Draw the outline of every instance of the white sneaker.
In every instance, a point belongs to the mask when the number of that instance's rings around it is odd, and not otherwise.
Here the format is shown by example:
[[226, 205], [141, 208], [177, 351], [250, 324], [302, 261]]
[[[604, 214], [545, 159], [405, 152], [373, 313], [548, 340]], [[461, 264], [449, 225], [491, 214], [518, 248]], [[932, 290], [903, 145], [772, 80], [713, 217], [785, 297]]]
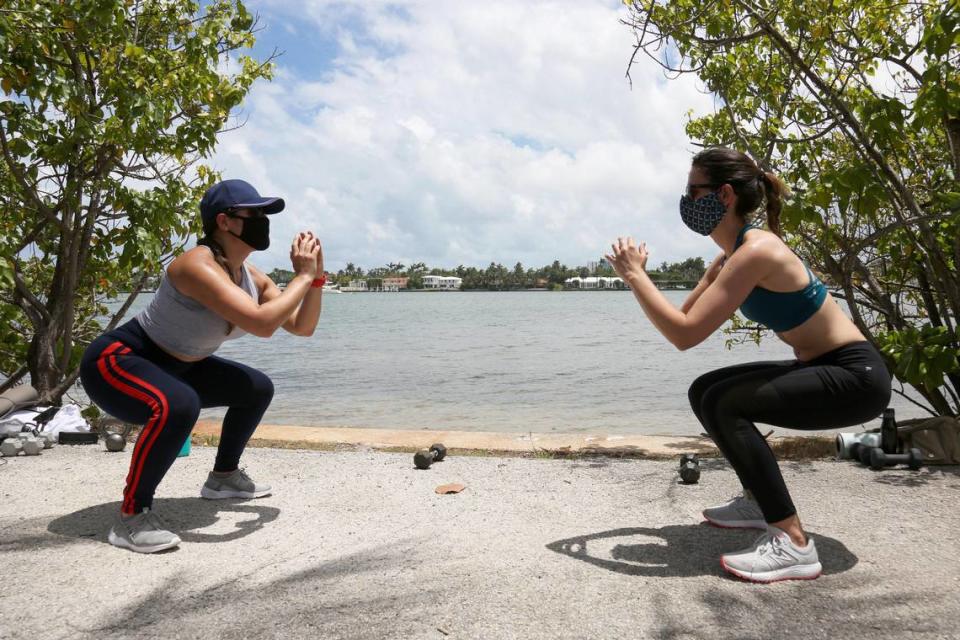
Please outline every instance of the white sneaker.
[[262, 497], [269, 494], [272, 488], [268, 485], [254, 482], [243, 469], [238, 469], [226, 477], [217, 476], [211, 471], [201, 490], [201, 498], [210, 499], [243, 498], [248, 499]]
[[154, 511], [144, 508], [142, 512], [129, 516], [121, 516], [111, 529], [108, 536], [108, 541], [115, 546], [128, 549], [140, 553], [152, 553], [175, 547], [180, 544], [181, 540], [178, 536], [167, 529]]
[[725, 504], [704, 509], [702, 513], [704, 517], [709, 523], [722, 528], [748, 528], [766, 530], [767, 524], [757, 502], [750, 498], [740, 495]]
[[813, 540], [808, 537], [807, 545], [801, 548], [794, 544], [787, 533], [770, 525], [766, 532], [757, 539], [752, 548], [728, 554], [721, 555], [721, 566], [728, 572], [747, 581], [767, 583], [785, 580], [811, 580], [820, 576], [822, 569]]

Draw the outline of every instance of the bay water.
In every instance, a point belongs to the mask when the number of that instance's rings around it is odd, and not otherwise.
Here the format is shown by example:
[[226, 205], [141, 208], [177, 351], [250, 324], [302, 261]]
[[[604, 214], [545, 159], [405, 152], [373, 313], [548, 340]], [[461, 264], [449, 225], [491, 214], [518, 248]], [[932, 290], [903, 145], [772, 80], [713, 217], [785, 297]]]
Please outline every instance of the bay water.
[[[687, 403], [687, 388], [698, 375], [713, 369], [749, 361], [792, 359], [792, 350], [772, 335], [764, 341], [725, 348], [726, 336], [720, 331], [693, 349], [681, 353], [666, 341], [646, 318], [630, 292], [596, 291], [572, 292], [521, 291], [515, 292], [422, 292], [325, 294], [320, 322], [313, 337], [295, 337], [280, 330], [270, 339], [247, 336], [225, 343], [217, 354], [261, 369], [273, 379], [277, 391], [263, 423], [311, 426], [518, 432], [694, 435], [702, 431]], [[897, 417], [917, 417], [924, 413], [896, 395]], [[132, 317], [147, 304], [152, 294], [142, 294], [128, 314]], [[672, 303], [679, 306], [689, 291], [664, 291]], [[200, 418], [222, 417], [223, 409], [205, 410]]]

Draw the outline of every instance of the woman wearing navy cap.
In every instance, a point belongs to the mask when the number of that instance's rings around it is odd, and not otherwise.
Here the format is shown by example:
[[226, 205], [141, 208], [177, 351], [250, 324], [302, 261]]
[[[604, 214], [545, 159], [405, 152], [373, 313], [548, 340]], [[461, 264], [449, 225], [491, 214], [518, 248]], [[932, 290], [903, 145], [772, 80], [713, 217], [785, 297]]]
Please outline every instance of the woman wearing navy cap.
[[324, 278], [321, 242], [309, 230], [295, 235], [289, 252], [295, 276], [282, 292], [265, 274], [245, 262], [251, 252], [269, 248], [269, 215], [284, 210], [282, 198], [262, 198], [252, 186], [241, 180], [226, 180], [208, 188], [200, 204], [204, 235], [196, 246], [171, 262], [150, 305], [139, 316], [94, 340], [85, 352], [81, 364], [81, 379], [88, 396], [106, 412], [126, 422], [144, 425], [133, 451], [120, 514], [108, 537], [112, 544], [146, 554], [178, 546], [180, 538], [166, 528], [152, 509], [153, 494], [190, 434], [202, 408], [227, 406], [215, 464], [200, 492], [207, 499], [260, 497], [270, 492], [270, 486], [255, 482], [239, 467], [240, 456], [273, 397], [273, 384], [266, 375], [248, 366], [212, 355], [223, 342], [249, 333], [268, 338], [280, 327], [296, 335], [311, 336], [319, 319]]

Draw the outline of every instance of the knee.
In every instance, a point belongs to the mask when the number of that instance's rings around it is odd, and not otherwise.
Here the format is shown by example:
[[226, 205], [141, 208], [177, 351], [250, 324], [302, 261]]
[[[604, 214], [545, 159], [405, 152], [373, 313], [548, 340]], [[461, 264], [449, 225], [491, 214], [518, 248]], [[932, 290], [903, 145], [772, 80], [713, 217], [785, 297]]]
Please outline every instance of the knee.
[[271, 402], [274, 395], [274, 385], [271, 379], [265, 374], [257, 370], [252, 370], [250, 375], [251, 387], [251, 397], [254, 398], [256, 403], [262, 405], [267, 405]]
[[726, 396], [720, 389], [714, 388], [704, 390], [699, 399], [699, 409], [701, 418], [705, 426], [709, 424], [712, 429], [708, 429], [712, 432], [719, 429], [724, 425], [731, 422], [725, 418], [729, 418], [730, 408]]
[[[181, 426], [185, 428], [192, 428], [198, 419], [201, 408], [199, 396], [190, 389], [171, 394], [167, 394], [166, 401], [167, 422], [172, 425]], [[165, 408], [161, 406], [161, 411]]]
[[704, 374], [695, 379], [688, 389], [688, 400], [693, 411], [699, 417], [701, 413], [703, 397], [710, 385], [709, 374]]

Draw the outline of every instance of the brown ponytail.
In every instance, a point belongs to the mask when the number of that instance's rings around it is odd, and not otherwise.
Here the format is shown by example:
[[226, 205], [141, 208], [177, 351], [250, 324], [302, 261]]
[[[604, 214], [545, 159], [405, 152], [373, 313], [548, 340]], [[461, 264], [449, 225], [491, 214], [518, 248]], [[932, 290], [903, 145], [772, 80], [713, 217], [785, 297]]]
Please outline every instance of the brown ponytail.
[[751, 157], [737, 150], [721, 147], [714, 147], [703, 150], [694, 156], [692, 164], [705, 172], [710, 183], [718, 185], [730, 184], [737, 196], [736, 214], [745, 220], [765, 204], [767, 223], [769, 230], [780, 237], [780, 215], [784, 199], [789, 196], [789, 191], [781, 179], [775, 173], [762, 171]]
[[775, 174], [771, 172], [761, 172], [760, 182], [765, 193], [767, 224], [770, 230], [777, 235], [781, 237], [780, 226], [780, 216], [783, 206], [783, 200], [789, 196], [789, 190], [781, 179]]

